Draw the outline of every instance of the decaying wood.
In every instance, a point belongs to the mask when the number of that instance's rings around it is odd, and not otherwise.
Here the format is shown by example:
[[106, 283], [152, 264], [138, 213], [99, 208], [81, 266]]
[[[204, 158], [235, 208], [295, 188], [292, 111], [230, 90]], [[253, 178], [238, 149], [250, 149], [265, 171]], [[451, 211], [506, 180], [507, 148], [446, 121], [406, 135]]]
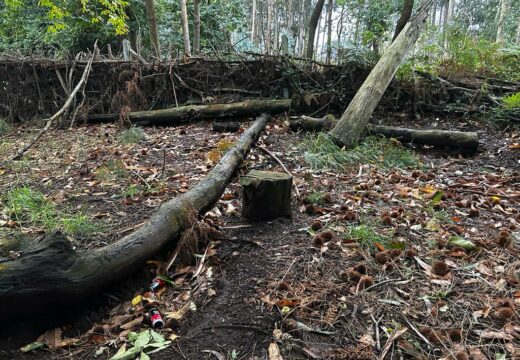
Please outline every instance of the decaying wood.
[[305, 115], [297, 117], [291, 117], [289, 121], [289, 126], [292, 131], [298, 131], [302, 130], [307, 131], [328, 131], [333, 129], [336, 124], [337, 120], [333, 115], [327, 115], [322, 118], [315, 118]]
[[[257, 146], [257, 147], [268, 155], [281, 166], [284, 171], [290, 176], [294, 178], [294, 175], [289, 171], [278, 157], [270, 151], [264, 147], [262, 146]], [[300, 199], [300, 192], [295, 182], [294, 186], [296, 194], [298, 199]]]
[[242, 187], [242, 215], [246, 218], [255, 221], [269, 220], [290, 215], [291, 209], [291, 198], [292, 176], [285, 173], [268, 171], [253, 170], [239, 180]]
[[355, 146], [364, 134], [370, 117], [377, 106], [400, 65], [408, 52], [416, 42], [426, 19], [430, 8], [433, 4], [433, 0], [427, 0], [422, 4], [417, 13], [413, 16], [390, 46], [386, 49], [383, 55], [360, 88], [335, 127], [331, 130], [330, 134], [335, 141], [340, 144], [349, 147]]
[[443, 146], [452, 147], [470, 150], [476, 150], [479, 145], [479, 138], [477, 132], [446, 131], [448, 130], [420, 130], [396, 127], [369, 125], [368, 131], [373, 134], [382, 135], [389, 138], [395, 138], [401, 141], [410, 143], [437, 146]]
[[59, 233], [53, 233], [22, 248], [22, 255], [18, 258], [14, 259], [0, 253], [0, 323], [11, 317], [29, 316], [34, 313], [56, 310], [66, 305], [70, 307], [72, 303], [84, 300], [131, 274], [142, 266], [145, 262], [178, 237], [186, 225], [190, 214], [202, 213], [215, 203], [221, 195], [249, 150], [256, 141], [271, 116], [264, 114], [258, 117], [233, 148], [229, 150], [226, 154], [207, 176], [188, 192], [162, 204], [158, 210], [142, 227], [118, 241], [105, 247], [93, 250], [74, 250], [69, 240]]
[[[225, 104], [192, 105], [160, 110], [144, 111], [132, 112], [128, 114], [129, 120], [134, 124], [143, 126], [158, 125], [178, 125], [195, 120], [235, 117], [242, 117], [255, 116], [262, 113], [275, 114], [290, 110], [291, 100], [249, 100], [247, 101]], [[103, 114], [89, 116], [89, 122], [94, 122], [117, 121], [119, 118], [119, 114]]]
[[[374, 125], [368, 124], [366, 130], [370, 133], [376, 135], [381, 135], [390, 138], [395, 138], [401, 141], [418, 144], [436, 146], [444, 146], [470, 150], [476, 150], [479, 145], [479, 138], [477, 132], [468, 132], [441, 130], [426, 130]], [[332, 115], [328, 115], [323, 118], [313, 118], [307, 116], [290, 120], [290, 130], [319, 131], [329, 130], [330, 125], [333, 127], [336, 121]]]

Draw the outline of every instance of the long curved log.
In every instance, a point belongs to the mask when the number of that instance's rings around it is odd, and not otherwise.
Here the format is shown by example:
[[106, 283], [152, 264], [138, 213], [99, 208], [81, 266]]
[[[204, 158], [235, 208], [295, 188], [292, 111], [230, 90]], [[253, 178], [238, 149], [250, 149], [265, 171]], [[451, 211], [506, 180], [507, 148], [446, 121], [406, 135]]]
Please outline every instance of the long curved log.
[[[275, 114], [290, 110], [291, 100], [258, 99], [225, 104], [210, 104], [181, 106], [176, 108], [172, 108], [157, 110], [130, 112], [128, 115], [130, 121], [134, 124], [143, 126], [158, 125], [170, 126], [175, 125], [180, 125], [194, 120], [239, 117], [255, 116], [264, 113]], [[100, 114], [98, 115], [90, 115], [88, 121], [94, 123], [115, 121], [119, 119], [119, 114]]]
[[186, 225], [189, 213], [194, 210], [201, 214], [217, 201], [251, 147], [256, 141], [270, 118], [266, 113], [257, 118], [251, 126], [242, 136], [236, 146], [229, 150], [226, 154], [207, 176], [188, 192], [162, 204], [156, 213], [139, 229], [113, 244], [99, 249], [86, 251], [76, 251], [62, 234], [55, 233], [24, 247], [22, 256], [16, 259], [0, 258], [0, 322], [13, 316], [28, 315], [56, 308], [83, 300], [122, 279], [138, 269], [149, 259], [155, 255], [166, 245], [177, 238]]

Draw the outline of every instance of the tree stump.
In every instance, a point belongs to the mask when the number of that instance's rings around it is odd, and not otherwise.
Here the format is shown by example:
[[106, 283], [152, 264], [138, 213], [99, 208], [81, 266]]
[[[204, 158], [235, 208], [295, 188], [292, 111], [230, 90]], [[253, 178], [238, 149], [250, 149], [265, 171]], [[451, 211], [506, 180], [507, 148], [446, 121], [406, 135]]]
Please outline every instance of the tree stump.
[[285, 173], [265, 171], [253, 170], [239, 180], [243, 188], [242, 195], [242, 216], [253, 221], [269, 220], [290, 215], [292, 180], [292, 176]]

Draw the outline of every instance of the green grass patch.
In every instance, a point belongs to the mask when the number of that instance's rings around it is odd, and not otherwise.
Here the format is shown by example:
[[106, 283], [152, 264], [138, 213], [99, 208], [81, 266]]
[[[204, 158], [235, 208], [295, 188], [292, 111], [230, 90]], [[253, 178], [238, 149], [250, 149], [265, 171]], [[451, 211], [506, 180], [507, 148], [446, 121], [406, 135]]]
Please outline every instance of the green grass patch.
[[515, 109], [520, 109], [520, 92], [519, 92], [503, 97], [502, 100], [505, 108], [510, 110]]
[[129, 173], [124, 164], [121, 160], [115, 160], [111, 159], [106, 162], [106, 164], [100, 167], [96, 171], [96, 179], [103, 181], [112, 181], [116, 180], [120, 178], [125, 178], [129, 176]]
[[121, 191], [121, 196], [125, 198], [131, 198], [140, 194], [141, 192], [141, 191], [138, 185], [133, 184], [129, 186]]
[[310, 203], [320, 205], [318, 204], [323, 204], [326, 202], [324, 198], [325, 198], [325, 194], [322, 192], [313, 192], [306, 196], [306, 200]]
[[4, 118], [0, 118], [0, 135], [3, 135], [7, 133], [11, 130], [12, 127], [10, 123], [8, 122]]
[[57, 210], [54, 204], [47, 199], [42, 193], [25, 186], [14, 189], [8, 192], [5, 198], [5, 206], [11, 217], [22, 223], [28, 223], [33, 226], [42, 227], [47, 230], [52, 230], [59, 229], [70, 235], [85, 235], [96, 232], [97, 226], [89, 220], [87, 216], [83, 214], [69, 215], [64, 214]]
[[339, 170], [351, 165], [371, 163], [384, 169], [397, 168], [415, 168], [419, 167], [421, 163], [415, 154], [402, 146], [397, 142], [384, 138], [371, 136], [364, 139], [359, 145], [352, 149], [346, 149], [338, 147], [326, 133], [320, 133], [316, 135], [309, 135], [303, 141], [301, 147], [304, 152], [304, 158], [308, 165], [314, 170], [330, 169]]
[[124, 144], [135, 144], [139, 143], [144, 140], [145, 140], [146, 136], [142, 128], [133, 126], [131, 128], [123, 131], [119, 136], [119, 141]]
[[362, 225], [353, 226], [349, 227], [347, 231], [344, 236], [350, 239], [355, 240], [359, 243], [361, 247], [368, 251], [372, 251], [377, 250], [376, 243], [382, 244], [385, 248], [389, 248], [391, 241], [390, 237], [377, 233], [372, 225], [368, 224], [360, 224]]

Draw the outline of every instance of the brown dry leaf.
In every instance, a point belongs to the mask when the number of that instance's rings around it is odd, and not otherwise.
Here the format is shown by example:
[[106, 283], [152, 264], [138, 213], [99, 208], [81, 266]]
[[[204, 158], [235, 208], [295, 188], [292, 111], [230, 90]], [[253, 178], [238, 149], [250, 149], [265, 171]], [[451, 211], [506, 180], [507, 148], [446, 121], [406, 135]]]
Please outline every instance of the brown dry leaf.
[[144, 319], [143, 316], [140, 316], [131, 321], [128, 322], [120, 326], [121, 329], [125, 330], [129, 330], [138, 325], [142, 323]]
[[288, 306], [291, 307], [295, 306], [299, 304], [299, 300], [289, 299], [283, 299], [277, 302], [276, 303], [277, 306], [282, 307]]
[[269, 356], [269, 360], [283, 360], [283, 358], [280, 353], [280, 350], [278, 346], [275, 342], [273, 342], [269, 345], [268, 352]]
[[473, 360], [488, 360], [488, 359], [482, 352], [478, 347], [473, 347], [469, 349], [470, 358]]
[[370, 334], [366, 333], [368, 334], [363, 335], [359, 340], [360, 343], [366, 346], [370, 346], [371, 347], [375, 346], [375, 341]]
[[38, 337], [37, 341], [45, 343], [50, 349], [55, 349], [60, 347], [61, 346], [62, 338], [62, 332], [61, 328], [56, 328], [47, 331], [39, 337]]
[[505, 333], [507, 332], [501, 331], [481, 330], [474, 330], [474, 334], [475, 333], [481, 337], [481, 339], [494, 340], [498, 340], [496, 339], [510, 341], [514, 339], [514, 337], [510, 334]]

